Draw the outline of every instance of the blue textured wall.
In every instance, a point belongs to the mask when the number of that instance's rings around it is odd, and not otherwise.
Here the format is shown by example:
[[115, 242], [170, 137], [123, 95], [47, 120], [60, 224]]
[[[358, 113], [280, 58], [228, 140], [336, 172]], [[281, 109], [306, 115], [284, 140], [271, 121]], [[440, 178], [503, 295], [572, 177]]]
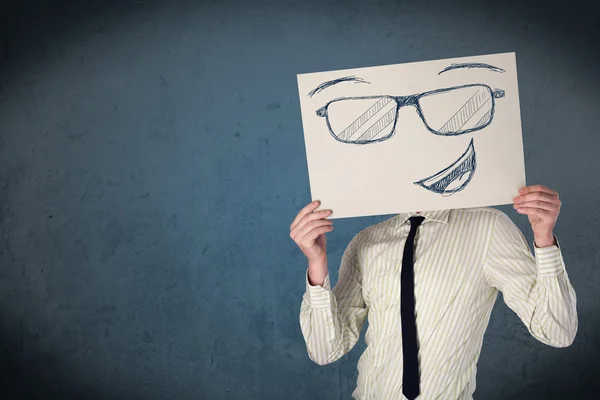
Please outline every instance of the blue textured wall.
[[[308, 360], [298, 321], [306, 263], [289, 236], [289, 224], [299, 209], [310, 200], [296, 78], [299, 73], [512, 51], [517, 55], [528, 183], [543, 183], [559, 191], [564, 204], [556, 231], [578, 299], [579, 333], [572, 347], [557, 350], [536, 341], [499, 297], [485, 340], [478, 373], [476, 399], [591, 399], [599, 389], [597, 361], [600, 357], [599, 248], [600, 143], [599, 108], [600, 16], [591, 6], [578, 1], [556, 4], [513, 1], [477, 2], [310, 1], [118, 2], [31, 1], [1, 5], [0, 34], [0, 398], [255, 399], [348, 399], [356, 383], [356, 362], [365, 345], [362, 340], [350, 354], [330, 366], [320, 367]], [[339, 220], [328, 241], [333, 282], [344, 247], [357, 231], [390, 216]], [[532, 239], [525, 219], [507, 207], [501, 207]]]

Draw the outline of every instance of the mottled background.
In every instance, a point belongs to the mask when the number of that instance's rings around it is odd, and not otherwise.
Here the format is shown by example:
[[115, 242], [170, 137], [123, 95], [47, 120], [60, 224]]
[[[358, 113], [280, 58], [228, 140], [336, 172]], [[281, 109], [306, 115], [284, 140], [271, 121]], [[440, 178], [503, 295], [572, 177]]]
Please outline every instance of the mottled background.
[[[579, 331], [573, 346], [559, 350], [537, 342], [499, 296], [487, 333], [479, 366], [476, 399], [594, 399], [600, 389], [597, 363], [600, 358], [599, 252], [600, 139], [599, 108], [600, 14], [592, 2], [464, 1], [134, 1], [3, 1], [0, 7], [0, 399], [349, 399], [356, 382], [356, 363], [364, 347], [363, 339], [344, 359], [322, 368], [308, 359], [297, 318], [304, 287], [305, 259], [289, 237], [289, 223], [310, 197], [296, 79], [299, 73], [512, 51], [517, 53], [524, 142], [528, 183], [544, 183], [560, 192], [564, 204], [556, 231], [578, 299]], [[342, 252], [354, 233], [389, 216], [336, 220], [336, 230], [329, 237], [329, 255], [334, 283]], [[505, 205], [503, 209], [532, 240], [526, 219]]]

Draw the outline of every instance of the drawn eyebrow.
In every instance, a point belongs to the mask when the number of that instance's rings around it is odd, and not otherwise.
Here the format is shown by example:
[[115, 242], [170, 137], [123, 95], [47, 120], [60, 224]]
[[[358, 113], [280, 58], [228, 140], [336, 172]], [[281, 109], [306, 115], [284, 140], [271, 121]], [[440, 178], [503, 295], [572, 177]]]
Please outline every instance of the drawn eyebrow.
[[316, 94], [331, 86], [344, 82], [365, 83], [370, 84], [370, 82], [366, 81], [359, 77], [351, 76], [343, 77], [322, 83], [314, 89], [308, 93], [308, 96], [311, 97]]
[[438, 73], [438, 75], [439, 75], [444, 72], [456, 69], [467, 68], [482, 68], [487, 69], [491, 71], [502, 73], [506, 71], [504, 69], [487, 64], [483, 63], [466, 63], [454, 64], [454, 63]]

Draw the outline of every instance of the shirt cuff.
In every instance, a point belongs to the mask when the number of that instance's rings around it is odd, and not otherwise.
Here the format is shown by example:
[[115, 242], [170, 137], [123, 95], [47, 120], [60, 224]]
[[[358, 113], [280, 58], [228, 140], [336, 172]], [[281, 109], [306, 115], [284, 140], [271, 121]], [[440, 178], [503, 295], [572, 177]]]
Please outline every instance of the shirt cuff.
[[534, 242], [533, 246], [539, 273], [542, 276], [546, 276], [550, 277], [555, 276], [565, 271], [565, 267], [563, 258], [557, 238], [554, 235], [555, 243], [557, 244], [541, 248], [536, 247]]
[[309, 283], [308, 276], [308, 269], [307, 269], [305, 278], [306, 280], [306, 299], [310, 306], [314, 308], [326, 308], [330, 306], [332, 292], [331, 294], [330, 280], [329, 273], [325, 278], [323, 286], [314, 286]]

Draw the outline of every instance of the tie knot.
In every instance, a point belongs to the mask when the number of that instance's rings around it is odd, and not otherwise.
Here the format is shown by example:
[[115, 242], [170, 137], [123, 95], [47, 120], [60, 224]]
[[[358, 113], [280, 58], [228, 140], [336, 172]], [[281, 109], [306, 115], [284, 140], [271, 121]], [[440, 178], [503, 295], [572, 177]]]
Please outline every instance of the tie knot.
[[413, 216], [409, 218], [409, 220], [411, 224], [411, 228], [415, 229], [423, 222], [425, 218], [422, 216]]

